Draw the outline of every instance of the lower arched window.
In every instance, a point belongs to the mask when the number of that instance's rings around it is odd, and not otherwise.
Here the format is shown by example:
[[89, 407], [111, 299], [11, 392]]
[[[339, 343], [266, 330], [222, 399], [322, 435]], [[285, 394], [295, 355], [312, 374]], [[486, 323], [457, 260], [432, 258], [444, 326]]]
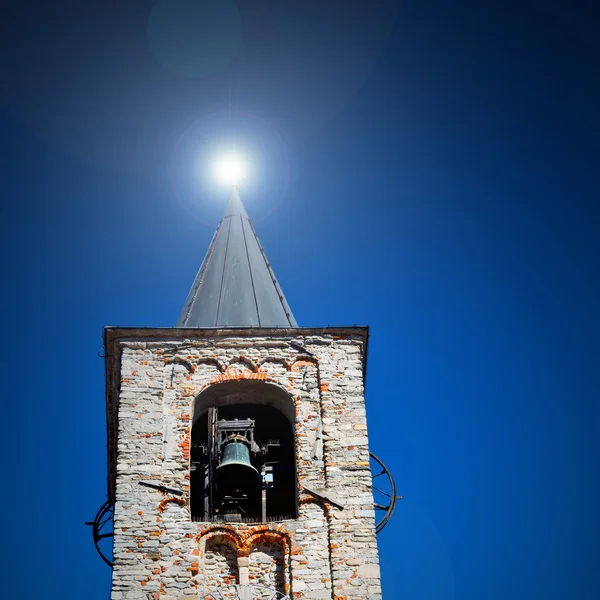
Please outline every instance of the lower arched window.
[[212, 589], [239, 583], [237, 555], [236, 547], [227, 541], [223, 540], [218, 537], [214, 537], [207, 540], [204, 555], [204, 584], [208, 589]]

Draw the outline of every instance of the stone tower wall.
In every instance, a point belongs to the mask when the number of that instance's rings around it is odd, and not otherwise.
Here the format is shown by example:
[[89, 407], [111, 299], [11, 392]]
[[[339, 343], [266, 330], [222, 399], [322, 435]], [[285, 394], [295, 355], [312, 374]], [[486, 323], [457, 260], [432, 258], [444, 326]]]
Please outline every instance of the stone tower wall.
[[[238, 331], [229, 337], [152, 341], [121, 337], [112, 350], [121, 357], [118, 399], [114, 560], [112, 600], [203, 598], [204, 590], [229, 583], [263, 584], [299, 598], [360, 599], [377, 600], [381, 597], [363, 387], [363, 337], [330, 335], [246, 337]], [[299, 519], [257, 525], [201, 523], [191, 521], [189, 506], [189, 471], [191, 422], [196, 398], [213, 386], [233, 380], [251, 380], [277, 386], [293, 399], [296, 415], [296, 450], [299, 491]], [[182, 497], [144, 487], [138, 481], [154, 482], [184, 492]], [[339, 509], [303, 490], [302, 486], [322, 491], [345, 508]]]

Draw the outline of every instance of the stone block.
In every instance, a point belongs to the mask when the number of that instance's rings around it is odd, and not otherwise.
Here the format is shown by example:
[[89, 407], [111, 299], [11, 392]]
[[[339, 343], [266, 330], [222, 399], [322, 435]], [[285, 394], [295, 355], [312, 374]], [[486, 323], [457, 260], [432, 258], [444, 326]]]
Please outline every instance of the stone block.
[[358, 567], [357, 572], [358, 576], [362, 578], [369, 579], [380, 578], [380, 570], [378, 564], [365, 564]]

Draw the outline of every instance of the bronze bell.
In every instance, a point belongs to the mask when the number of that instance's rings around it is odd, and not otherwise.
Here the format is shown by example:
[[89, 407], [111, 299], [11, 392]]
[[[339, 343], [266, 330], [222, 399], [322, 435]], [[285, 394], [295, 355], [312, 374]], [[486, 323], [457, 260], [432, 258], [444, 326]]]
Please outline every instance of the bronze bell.
[[244, 491], [257, 486], [260, 480], [260, 474], [252, 464], [251, 465], [249, 447], [243, 442], [235, 438], [225, 443], [221, 462], [217, 469], [217, 476], [220, 484], [227, 489]]

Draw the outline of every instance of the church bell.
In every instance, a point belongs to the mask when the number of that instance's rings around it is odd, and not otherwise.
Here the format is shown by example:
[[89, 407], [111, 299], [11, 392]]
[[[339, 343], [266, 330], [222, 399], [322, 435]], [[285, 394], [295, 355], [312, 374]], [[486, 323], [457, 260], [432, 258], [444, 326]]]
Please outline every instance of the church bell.
[[260, 474], [256, 468], [251, 464], [250, 457], [250, 452], [247, 445], [239, 439], [235, 438], [226, 442], [223, 448], [222, 460], [217, 469], [217, 476], [220, 484], [227, 489], [245, 491], [258, 485], [260, 480]]

